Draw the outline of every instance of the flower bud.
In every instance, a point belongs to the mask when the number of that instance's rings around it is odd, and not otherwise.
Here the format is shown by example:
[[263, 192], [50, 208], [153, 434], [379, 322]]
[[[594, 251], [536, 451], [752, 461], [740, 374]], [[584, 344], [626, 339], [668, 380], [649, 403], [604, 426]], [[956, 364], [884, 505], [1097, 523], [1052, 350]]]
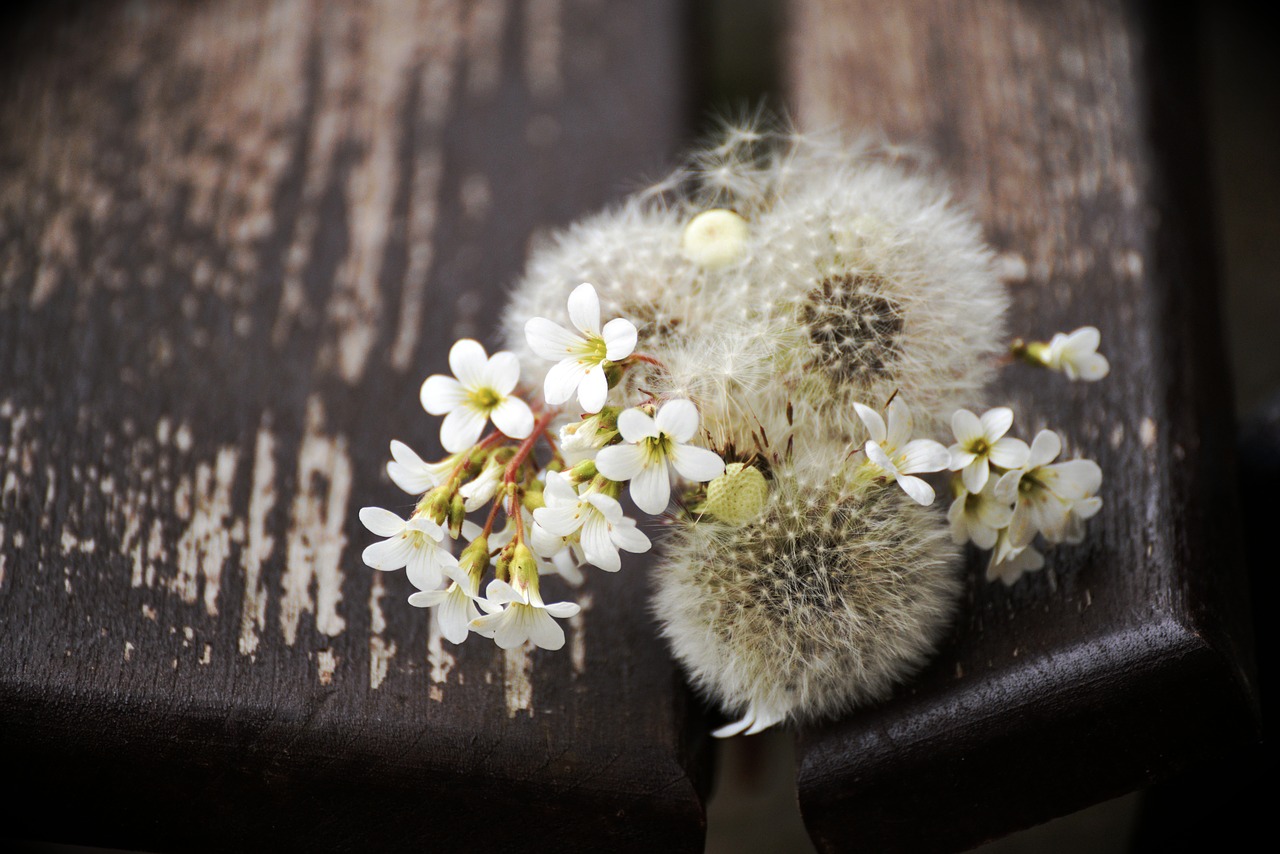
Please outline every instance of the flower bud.
[[704, 511], [727, 523], [739, 526], [744, 525], [756, 518], [764, 508], [768, 495], [768, 486], [762, 473], [757, 469], [742, 463], [731, 463], [726, 466], [724, 473], [709, 483], [707, 487], [707, 499], [704, 506]]
[[464, 498], [459, 494], [454, 494], [448, 509], [448, 529], [451, 537], [457, 539], [461, 534], [462, 525], [466, 514]]
[[712, 209], [700, 213], [687, 224], [682, 235], [681, 248], [686, 258], [698, 265], [709, 268], [722, 267], [738, 259], [744, 252], [749, 232], [746, 220], [733, 211], [722, 209]]
[[462, 570], [470, 575], [480, 575], [489, 562], [489, 549], [487, 536], [479, 536], [468, 545], [461, 553], [459, 560], [459, 565]]
[[451, 491], [444, 487], [436, 487], [423, 496], [417, 507], [417, 512], [427, 517], [438, 525], [443, 524], [449, 509]]

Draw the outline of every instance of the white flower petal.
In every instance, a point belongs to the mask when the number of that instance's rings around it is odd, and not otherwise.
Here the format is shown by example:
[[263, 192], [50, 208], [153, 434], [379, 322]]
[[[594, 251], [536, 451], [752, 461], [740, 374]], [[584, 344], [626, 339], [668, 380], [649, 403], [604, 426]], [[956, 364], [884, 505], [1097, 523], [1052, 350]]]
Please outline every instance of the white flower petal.
[[643, 469], [645, 462], [645, 452], [640, 446], [632, 444], [624, 444], [604, 448], [597, 455], [595, 463], [598, 471], [611, 481], [623, 482], [635, 478]]
[[630, 480], [630, 494], [637, 507], [646, 513], [657, 514], [665, 510], [670, 500], [670, 485], [668, 467], [664, 461], [644, 466]]
[[896, 466], [900, 473], [923, 473], [940, 471], [947, 468], [951, 458], [947, 449], [936, 441], [925, 439], [916, 439], [898, 448]]
[[448, 413], [463, 405], [466, 399], [466, 392], [462, 385], [452, 377], [437, 374], [428, 377], [421, 386], [420, 393], [420, 402], [424, 409], [431, 415], [440, 415]]
[[1041, 480], [1046, 486], [1060, 497], [1069, 501], [1079, 499], [1096, 491], [1101, 486], [1102, 474], [1100, 467], [1093, 460], [1081, 459], [1064, 462], [1046, 467], [1041, 472]]
[[638, 338], [638, 331], [634, 324], [624, 318], [616, 318], [606, 323], [602, 331], [602, 336], [606, 343], [606, 358], [611, 361], [618, 362], [634, 353]]
[[526, 603], [527, 599], [508, 583], [498, 579], [493, 579], [487, 586], [484, 598], [493, 604], [499, 605], [509, 603]]
[[1001, 476], [994, 489], [994, 494], [997, 500], [1003, 503], [1011, 504], [1017, 499], [1019, 486], [1022, 477], [1026, 472], [1022, 469], [1018, 469], [1007, 472]]
[[878, 443], [884, 443], [887, 437], [887, 430], [883, 418], [876, 412], [870, 408], [860, 403], [854, 403], [855, 411], [865, 427], [870, 439]]
[[548, 505], [552, 506], [565, 503], [576, 505], [579, 497], [577, 492], [567, 477], [563, 473], [551, 471], [546, 474], [544, 493], [544, 497]]
[[1068, 352], [1076, 354], [1085, 354], [1095, 352], [1100, 344], [1100, 331], [1095, 327], [1087, 326], [1078, 329], [1066, 336], [1066, 343], [1065, 348]]
[[600, 324], [600, 309], [598, 296], [593, 286], [588, 283], [582, 283], [573, 290], [568, 299], [567, 306], [571, 322], [580, 331], [591, 336], [599, 336], [601, 331]]
[[1056, 432], [1049, 430], [1041, 430], [1035, 437], [1031, 446], [1027, 466], [1033, 468], [1050, 463], [1060, 454], [1062, 445], [1061, 439]]
[[953, 542], [957, 545], [962, 545], [969, 540], [969, 530], [966, 511], [967, 495], [961, 494], [954, 499], [948, 508], [947, 517], [950, 527]]
[[577, 390], [579, 404], [583, 411], [591, 414], [598, 413], [603, 407], [608, 395], [608, 382], [602, 366], [597, 364], [588, 369], [578, 385]]
[[984, 525], [972, 525], [969, 529], [970, 535], [974, 544], [983, 549], [992, 549], [995, 545], [998, 539], [998, 530]]
[[725, 463], [719, 455], [710, 450], [690, 445], [682, 444], [673, 447], [670, 451], [668, 458], [679, 474], [688, 480], [701, 483], [709, 482], [725, 472]]
[[397, 535], [396, 537], [372, 544], [363, 550], [362, 559], [367, 566], [382, 571], [390, 571], [397, 570], [405, 566], [414, 550], [413, 542], [407, 537]]
[[989, 479], [990, 469], [986, 459], [975, 459], [973, 463], [962, 470], [962, 481], [966, 490], [976, 494], [981, 492]]
[[993, 444], [990, 449], [989, 458], [992, 463], [1006, 469], [1012, 469], [1019, 468], [1027, 464], [1030, 456], [1030, 450], [1026, 443], [1021, 440], [1006, 436]]
[[448, 590], [441, 589], [439, 590], [420, 590], [410, 595], [407, 600], [409, 604], [415, 607], [424, 608], [434, 607], [438, 605], [448, 597]]
[[525, 327], [526, 340], [532, 350], [543, 359], [559, 360], [576, 353], [585, 342], [582, 338], [558, 324], [545, 318], [536, 317], [527, 321]]
[[649, 538], [643, 532], [639, 530], [634, 520], [624, 519], [612, 527], [610, 534], [612, 541], [621, 549], [631, 553], [643, 553], [648, 551], [652, 544]]
[[553, 651], [561, 649], [565, 643], [565, 635], [562, 628], [545, 609], [529, 609], [533, 612], [528, 618], [528, 623], [526, 631], [528, 637], [537, 647]]
[[534, 423], [534, 416], [528, 405], [522, 399], [512, 396], [507, 396], [490, 414], [494, 425], [507, 436], [513, 439], [523, 439], [528, 437], [532, 431]]
[[998, 407], [989, 410], [981, 416], [981, 425], [983, 434], [989, 443], [994, 443], [1006, 434], [1012, 425], [1014, 417], [1011, 409], [1007, 407]]
[[471, 448], [480, 437], [487, 420], [486, 415], [468, 407], [462, 406], [448, 413], [441, 425], [441, 441], [445, 450], [451, 453], [456, 453]]
[[958, 409], [953, 414], [951, 420], [952, 429], [959, 445], [967, 447], [977, 440], [984, 437], [984, 424], [974, 413], [966, 409]]
[[509, 395], [515, 388], [518, 383], [520, 374], [520, 367], [518, 358], [512, 353], [508, 351], [500, 351], [489, 358], [485, 375], [485, 385], [489, 386], [501, 396]]
[[864, 448], [866, 454], [870, 462], [884, 471], [892, 477], [896, 477], [898, 473], [898, 469], [875, 440], [868, 440]]
[[895, 396], [890, 402], [886, 410], [887, 422], [887, 432], [886, 445], [892, 449], [901, 448], [911, 437], [913, 430], [913, 419], [909, 408], [902, 396]]
[[535, 521], [547, 532], [557, 537], [570, 537], [583, 526], [584, 522], [583, 514], [576, 504], [567, 506], [537, 508], [533, 512]]
[[691, 401], [684, 399], [672, 399], [661, 405], [655, 416], [655, 423], [658, 430], [674, 439], [678, 443], [687, 443], [697, 432], [699, 417], [697, 408]]
[[645, 438], [656, 437], [660, 436], [660, 431], [654, 419], [638, 408], [631, 408], [620, 413], [617, 424], [620, 435], [625, 442], [633, 443]]
[[404, 520], [391, 511], [378, 507], [364, 507], [359, 512], [359, 519], [369, 531], [381, 537], [390, 537], [398, 535], [405, 530], [406, 525]]
[[470, 389], [482, 384], [486, 378], [488, 363], [488, 357], [484, 348], [480, 343], [472, 339], [459, 339], [451, 348], [448, 358], [451, 371], [464, 388]]
[[581, 544], [588, 562], [605, 571], [615, 572], [619, 570], [621, 565], [617, 547], [612, 542], [607, 521], [599, 513], [593, 513], [582, 527]]
[[622, 507], [617, 500], [609, 496], [596, 492], [589, 492], [582, 495], [581, 500], [594, 508], [608, 523], [613, 524], [621, 521], [623, 517]]
[[924, 506], [931, 505], [935, 497], [935, 493], [932, 487], [921, 479], [913, 476], [903, 475], [896, 479], [901, 488], [917, 503]]
[[460, 644], [466, 640], [470, 632], [470, 622], [479, 617], [479, 612], [474, 603], [456, 584], [443, 601], [436, 614], [442, 637], [455, 644]]
[[544, 381], [544, 396], [548, 404], [559, 405], [570, 399], [578, 389], [579, 385], [591, 366], [576, 358], [564, 358], [548, 371]]
[[1075, 375], [1072, 379], [1079, 379], [1087, 381], [1095, 381], [1103, 379], [1109, 374], [1110, 368], [1108, 360], [1102, 354], [1092, 353], [1083, 356], [1075, 361]]
[[545, 606], [545, 610], [554, 617], [559, 618], [568, 618], [574, 616], [580, 612], [581, 608], [578, 604], [567, 602], [550, 603]]

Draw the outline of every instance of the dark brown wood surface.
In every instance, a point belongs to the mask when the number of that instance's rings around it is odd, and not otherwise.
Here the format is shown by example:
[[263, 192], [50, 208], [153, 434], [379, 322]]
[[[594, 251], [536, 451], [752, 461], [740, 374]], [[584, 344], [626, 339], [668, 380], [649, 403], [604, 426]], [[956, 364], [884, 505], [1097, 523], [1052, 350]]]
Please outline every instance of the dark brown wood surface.
[[0, 749], [8, 781], [0, 835], [160, 850], [438, 850], [464, 843], [482, 850], [700, 850], [706, 726], [654, 633], [638, 568], [588, 580], [562, 653], [503, 652], [482, 638], [455, 648], [430, 628], [426, 613], [407, 606], [408, 580], [364, 568], [359, 551], [375, 539], [357, 523], [358, 507], [410, 505], [382, 473], [391, 437], [436, 453], [438, 422], [420, 411], [416, 390], [458, 336], [486, 337], [534, 236], [602, 204], [668, 164], [685, 129], [687, 85], [679, 3], [609, 4], [587, 0], [449, 0], [371, 5], [300, 2], [183, 4], [146, 1], [65, 6], [15, 19], [0, 46]]
[[1193, 65], [1192, 14], [1178, 7], [1137, 8], [1108, 0], [1080, 3], [794, 0], [789, 46], [791, 89], [802, 125], [862, 126], [926, 148], [982, 220], [1013, 293], [1012, 333], [1034, 338], [1092, 323], [1100, 328], [1113, 373], [1098, 385], [1073, 384], [1014, 366], [1005, 371], [992, 402], [1013, 404], [1026, 438], [1046, 423], [1067, 433], [1070, 451], [1098, 460], [1104, 470], [1103, 507], [1083, 545], [1051, 549], [1046, 570], [1009, 588], [983, 581], [978, 560], [970, 568], [970, 592], [955, 633], [929, 668], [889, 702], [801, 735], [798, 797], [810, 832], [821, 851], [945, 850], [962, 848], [1123, 792], [1257, 737], [1257, 721], [1235, 507], [1229, 393], [1219, 348]]

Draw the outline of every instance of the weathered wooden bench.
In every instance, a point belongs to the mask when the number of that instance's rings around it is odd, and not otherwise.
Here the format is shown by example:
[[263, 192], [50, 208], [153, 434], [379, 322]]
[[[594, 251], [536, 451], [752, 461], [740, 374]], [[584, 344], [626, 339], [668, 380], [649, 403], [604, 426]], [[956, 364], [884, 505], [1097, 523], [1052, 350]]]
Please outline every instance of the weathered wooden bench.
[[[0, 756], [17, 786], [3, 806], [5, 835], [157, 850], [421, 850], [468, 840], [486, 850], [700, 850], [710, 766], [709, 722], [659, 642], [645, 607], [643, 561], [587, 583], [563, 653], [502, 652], [488, 644], [448, 645], [404, 599], [409, 583], [364, 569], [356, 510], [395, 494], [382, 472], [390, 436], [427, 448], [436, 440], [414, 392], [459, 335], [486, 336], [532, 239], [659, 173], [688, 138], [693, 66], [684, 4], [487, 0], [339, 7], [312, 3], [167, 5], [157, 0], [28, 15], [0, 39]], [[1255, 736], [1257, 716], [1231, 507], [1233, 485], [1194, 120], [1176, 27], [1118, 3], [791, 2], [786, 52], [790, 97], [802, 124], [881, 128], [890, 138], [924, 145], [983, 221], [1015, 294], [1015, 330], [1040, 335], [1090, 322], [1101, 326], [1114, 373], [1086, 389], [1011, 370], [1001, 381], [1015, 406], [1045, 416], [1104, 466], [1106, 506], [1083, 546], [1054, 550], [1048, 570], [1010, 590], [983, 582], [975, 563], [961, 622], [933, 664], [890, 702], [800, 735], [799, 803], [820, 850], [960, 848], [1121, 793]], [[65, 805], [51, 827], [45, 805]]]

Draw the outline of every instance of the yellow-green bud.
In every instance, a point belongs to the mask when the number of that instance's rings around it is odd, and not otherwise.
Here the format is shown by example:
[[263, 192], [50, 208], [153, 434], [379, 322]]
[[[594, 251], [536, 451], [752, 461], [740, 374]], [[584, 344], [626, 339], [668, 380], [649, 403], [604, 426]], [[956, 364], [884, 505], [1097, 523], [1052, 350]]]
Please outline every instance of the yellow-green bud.
[[724, 209], [711, 209], [698, 214], [686, 226], [682, 235], [681, 248], [686, 258], [702, 267], [715, 268], [724, 266], [738, 259], [744, 252], [749, 233], [747, 222], [737, 213]]
[[510, 574], [515, 546], [514, 542], [510, 542], [502, 548], [495, 562], [495, 573], [498, 580], [509, 581], [511, 576]]
[[537, 586], [538, 566], [537, 559], [529, 548], [522, 543], [515, 547], [512, 560], [511, 572], [513, 580], [518, 580], [527, 585]]
[[433, 521], [438, 525], [442, 524], [448, 514], [450, 494], [444, 487], [437, 487], [428, 492], [418, 504], [417, 511]]
[[583, 460], [574, 465], [570, 472], [570, 477], [576, 484], [590, 480], [595, 477], [597, 473], [597, 469], [593, 460]]
[[742, 463], [731, 463], [726, 466], [725, 472], [708, 484], [704, 512], [733, 525], [744, 525], [756, 518], [764, 508], [768, 495], [768, 485], [762, 473], [757, 469]]
[[470, 575], [479, 575], [489, 563], [489, 549], [487, 536], [479, 536], [468, 545], [461, 553], [459, 560], [460, 568]]
[[462, 524], [465, 518], [466, 513], [464, 500], [460, 494], [454, 494], [449, 506], [448, 515], [448, 529], [451, 536], [456, 540], [461, 534]]
[[1040, 341], [1027, 342], [1019, 338], [1013, 342], [1010, 349], [1014, 356], [1029, 364], [1043, 367], [1048, 364], [1049, 344]]
[[612, 388], [616, 387], [621, 380], [624, 372], [622, 367], [618, 364], [613, 362], [605, 362], [604, 369], [608, 387]]
[[544, 492], [540, 483], [536, 483], [537, 488], [530, 487], [525, 493], [523, 499], [523, 506], [530, 512], [546, 506]]

